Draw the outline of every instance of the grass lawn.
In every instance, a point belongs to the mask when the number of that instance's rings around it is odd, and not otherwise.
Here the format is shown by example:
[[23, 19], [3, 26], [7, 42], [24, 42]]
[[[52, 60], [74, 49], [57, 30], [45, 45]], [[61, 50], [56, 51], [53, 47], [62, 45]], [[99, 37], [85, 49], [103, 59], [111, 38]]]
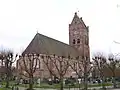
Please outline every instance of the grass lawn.
[[[34, 84], [33, 87], [36, 88], [44, 88], [49, 89], [47, 88], [56, 89], [60, 88], [60, 84], [56, 84], [50, 85], [46, 83], [41, 83], [40, 85], [38, 84]], [[74, 84], [76, 85], [64, 85], [64, 88], [70, 88], [68, 87], [73, 88], [79, 88], [79, 84]], [[88, 84], [88, 87], [101, 87], [101, 84]], [[26, 88], [30, 85], [26, 84], [20, 84], [16, 86], [19, 87], [24, 87]], [[10, 88], [6, 89], [8, 88], [0, 88], [0, 90], [13, 90]], [[112, 86], [112, 83], [106, 83], [105, 86]], [[12, 87], [15, 83], [14, 82], [10, 82], [10, 87]], [[2, 83], [2, 87], [5, 87], [5, 83]], [[80, 84], [81, 89], [83, 86], [83, 84]], [[120, 84], [119, 83], [119, 85], [120, 85]]]
[[[51, 85], [44, 83], [39, 84], [41, 85], [37, 84], [34, 84], [34, 88], [51, 88], [55, 89], [60, 88], [60, 84], [55, 84]], [[79, 88], [79, 84], [75, 84], [77, 85], [64, 85], [64, 88], [70, 88], [68, 87], [73, 88]], [[89, 84], [88, 87], [100, 87], [102, 85], [100, 84]], [[21, 84], [23, 85], [18, 85], [19, 88], [19, 86], [24, 87], [28, 87], [28, 84]], [[112, 84], [110, 83], [106, 83], [105, 86], [112, 86]], [[80, 83], [80, 87], [83, 87], [82, 83], [81, 85]]]
[[0, 88], [0, 90], [13, 90], [10, 88]]

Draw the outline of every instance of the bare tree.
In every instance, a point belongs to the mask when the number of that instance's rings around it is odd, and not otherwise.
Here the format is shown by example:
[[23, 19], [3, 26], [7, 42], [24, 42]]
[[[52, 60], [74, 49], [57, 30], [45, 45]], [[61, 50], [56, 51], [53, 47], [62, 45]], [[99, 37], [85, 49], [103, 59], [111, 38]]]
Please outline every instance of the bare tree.
[[6, 88], [10, 87], [9, 86], [9, 82], [10, 78], [12, 75], [12, 70], [13, 72], [12, 67], [13, 63], [15, 62], [18, 55], [16, 54], [15, 58], [14, 59], [13, 52], [9, 50], [8, 51], [6, 50], [2, 51], [1, 50], [0, 59], [2, 62], [1, 61], [2, 65], [1, 63], [2, 67], [6, 68], [5, 69], [6, 81]]
[[0, 62], [1, 66], [3, 66], [4, 56], [5, 53], [1, 52], [0, 53], [0, 58], [1, 64]]
[[102, 81], [102, 88], [105, 89], [105, 84], [104, 86], [105, 81], [104, 72], [103, 71], [106, 66], [106, 57], [102, 54], [104, 53], [96, 53], [96, 55], [92, 58], [94, 63], [94, 64], [97, 68], [100, 73], [100, 77]]
[[22, 55], [20, 58], [19, 62], [20, 68], [23, 69], [21, 70], [25, 72], [21, 74], [24, 75], [24, 76], [29, 78], [29, 86], [28, 90], [33, 90], [33, 83], [34, 73], [36, 72], [37, 66], [39, 62], [39, 54], [35, 55], [37, 54], [25, 54], [27, 55]]
[[[83, 72], [83, 78], [84, 78], [84, 90], [87, 90], [88, 89], [88, 76], [89, 76], [90, 72], [92, 69], [91, 63], [90, 60], [88, 60], [89, 59], [84, 57], [84, 59], [82, 59], [81, 64], [82, 64], [82, 67], [81, 67], [82, 68], [82, 72]], [[83, 68], [82, 67], [83, 67]]]
[[63, 56], [61, 57], [54, 57], [53, 62], [59, 75], [61, 86], [60, 90], [63, 90], [63, 81], [64, 75], [65, 75], [67, 70], [69, 67], [69, 62], [67, 57], [67, 59]]
[[[74, 70], [72, 71], [75, 71], [76, 75], [77, 73], [77, 75], [79, 79], [82, 75], [81, 60], [79, 60], [79, 57], [75, 57], [77, 58], [74, 60], [71, 58], [69, 63], [70, 67]], [[80, 82], [79, 84], [79, 90], [80, 90]]]
[[42, 54], [41, 59], [42, 57], [43, 61], [47, 68], [50, 74], [51, 79], [53, 79], [52, 76], [56, 77], [56, 74], [55, 74], [53, 61], [50, 59], [54, 56], [45, 55], [43, 56]]
[[110, 54], [108, 57], [108, 61], [110, 62], [107, 62], [107, 65], [110, 70], [111, 70], [113, 79], [112, 78], [113, 83], [113, 87], [116, 88], [116, 80], [115, 82], [116, 73], [115, 73], [118, 66], [119, 60], [114, 56], [116, 55]]
[[[69, 60], [68, 56], [66, 59], [64, 56], [59, 57], [61, 56], [57, 56], [53, 55], [54, 56], [46, 56], [46, 58], [43, 57], [45, 56], [42, 56], [43, 60], [46, 65], [48, 69], [51, 74], [59, 77], [61, 88], [60, 86], [60, 90], [63, 90], [63, 80], [65, 73], [66, 75], [67, 69], [69, 68], [69, 64], [68, 60], [69, 62], [68, 58]], [[54, 70], [51, 68], [50, 68], [49, 64], [50, 66], [49, 62], [51, 62], [53, 64], [54, 68]]]
[[[81, 76], [83, 76], [84, 82], [84, 90], [87, 90], [88, 89], [88, 85], [86, 84], [88, 84], [87, 80], [88, 82], [88, 77], [90, 73], [91, 69], [92, 71], [92, 66], [90, 62], [90, 59], [89, 61], [87, 57], [86, 59], [80, 57], [76, 57], [76, 59], [71, 59], [70, 61], [70, 65], [69, 63], [70, 67], [74, 70], [72, 71], [75, 71], [78, 76], [79, 79]], [[79, 85], [79, 90], [80, 88], [80, 83]], [[83, 74], [84, 75], [82, 75], [82, 74]]]
[[4, 64], [3, 66], [4, 62], [4, 56], [5, 52], [4, 54], [2, 50], [0, 53], [0, 76], [3, 81], [5, 77], [4, 78], [5, 74], [5, 69], [4, 71], [5, 67]]
[[77, 59], [80, 57], [76, 57], [76, 59], [72, 59], [71, 57], [69, 64], [70, 66], [73, 70], [73, 72], [74, 70], [79, 78], [82, 74], [80, 73], [82, 72], [81, 65], [81, 60]]

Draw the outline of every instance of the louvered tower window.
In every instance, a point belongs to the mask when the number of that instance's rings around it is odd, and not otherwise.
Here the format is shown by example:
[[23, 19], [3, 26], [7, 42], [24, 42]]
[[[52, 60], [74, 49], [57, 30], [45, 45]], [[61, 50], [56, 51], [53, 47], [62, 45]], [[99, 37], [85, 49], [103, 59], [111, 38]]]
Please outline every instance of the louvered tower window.
[[77, 43], [79, 44], [80, 43], [80, 39], [77, 39]]
[[73, 44], [75, 44], [75, 39], [73, 39]]

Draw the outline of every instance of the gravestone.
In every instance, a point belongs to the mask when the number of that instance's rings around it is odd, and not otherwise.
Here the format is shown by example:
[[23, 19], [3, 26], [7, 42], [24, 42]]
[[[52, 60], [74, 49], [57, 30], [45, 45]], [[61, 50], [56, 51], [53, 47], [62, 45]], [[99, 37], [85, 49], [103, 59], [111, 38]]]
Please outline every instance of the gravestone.
[[79, 85], [81, 83], [81, 79], [78, 79]]
[[20, 79], [20, 84], [23, 84], [23, 79]]
[[66, 79], [63, 80], [63, 85], [65, 85], [65, 83]]
[[37, 81], [37, 82], [40, 86], [41, 81], [40, 77]]

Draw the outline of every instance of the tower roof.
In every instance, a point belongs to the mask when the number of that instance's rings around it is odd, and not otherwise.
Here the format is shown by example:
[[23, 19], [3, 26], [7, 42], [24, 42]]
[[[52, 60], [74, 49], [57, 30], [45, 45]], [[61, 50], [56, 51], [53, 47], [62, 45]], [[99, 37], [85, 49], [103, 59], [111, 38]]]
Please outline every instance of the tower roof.
[[77, 21], [81, 24], [86, 28], [87, 28], [87, 27], [84, 22], [81, 16], [79, 19], [79, 15], [78, 17], [77, 12], [75, 12], [73, 19], [71, 23], [72, 24], [74, 24], [75, 21]]
[[79, 51], [75, 48], [69, 45], [59, 41], [43, 35], [38, 33], [37, 33], [33, 39], [23, 53], [24, 54], [32, 54], [30, 53], [42, 54], [53, 55], [54, 54], [58, 56], [64, 56], [68, 57], [70, 54], [71, 57], [75, 57], [79, 56]]

